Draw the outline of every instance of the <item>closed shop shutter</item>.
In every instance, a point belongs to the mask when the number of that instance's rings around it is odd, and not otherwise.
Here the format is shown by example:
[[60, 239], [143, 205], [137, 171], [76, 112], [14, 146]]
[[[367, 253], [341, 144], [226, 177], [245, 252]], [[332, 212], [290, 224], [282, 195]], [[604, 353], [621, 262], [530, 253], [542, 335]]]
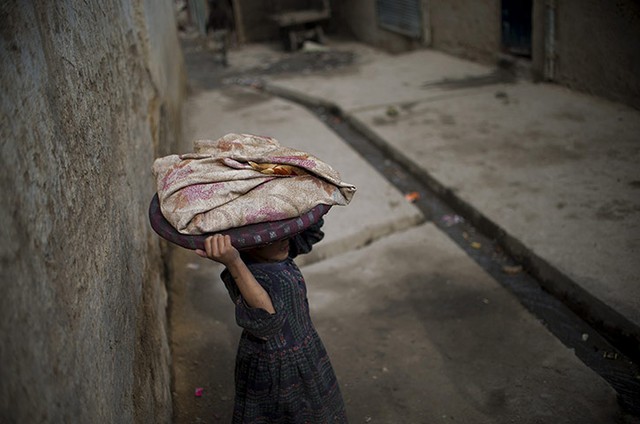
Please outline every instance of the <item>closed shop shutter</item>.
[[400, 33], [413, 38], [420, 38], [422, 33], [421, 16], [421, 0], [376, 0], [376, 6], [378, 22], [380, 26], [386, 29]]

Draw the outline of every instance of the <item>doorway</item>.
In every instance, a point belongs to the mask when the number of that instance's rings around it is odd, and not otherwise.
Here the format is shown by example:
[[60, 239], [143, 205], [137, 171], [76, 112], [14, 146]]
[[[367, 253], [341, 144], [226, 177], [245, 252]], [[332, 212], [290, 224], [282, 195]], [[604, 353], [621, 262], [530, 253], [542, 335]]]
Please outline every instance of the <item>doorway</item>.
[[501, 14], [502, 34], [502, 47], [505, 52], [512, 55], [531, 59], [532, 49], [532, 0], [502, 0]]

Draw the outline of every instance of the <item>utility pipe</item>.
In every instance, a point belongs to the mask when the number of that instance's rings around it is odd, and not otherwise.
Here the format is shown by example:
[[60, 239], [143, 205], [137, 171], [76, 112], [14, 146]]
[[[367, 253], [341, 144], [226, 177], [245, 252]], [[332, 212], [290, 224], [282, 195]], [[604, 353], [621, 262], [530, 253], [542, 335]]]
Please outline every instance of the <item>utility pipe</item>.
[[555, 36], [556, 0], [547, 0], [546, 3], [545, 36], [545, 61], [544, 76], [545, 80], [550, 81], [554, 80], [555, 76], [555, 54], [556, 56], [555, 47]]

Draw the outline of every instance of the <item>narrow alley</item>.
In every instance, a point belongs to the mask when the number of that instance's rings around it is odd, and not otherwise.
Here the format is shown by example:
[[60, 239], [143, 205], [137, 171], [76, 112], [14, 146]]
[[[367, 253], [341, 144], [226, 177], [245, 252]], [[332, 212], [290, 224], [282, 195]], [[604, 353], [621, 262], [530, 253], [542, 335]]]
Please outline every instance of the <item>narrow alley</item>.
[[[341, 115], [317, 115], [289, 98], [304, 97], [308, 91], [291, 92], [281, 82], [309, 79], [307, 84], [322, 84], [330, 92], [336, 77], [356, 76], [365, 66], [385, 61], [384, 53], [347, 41], [335, 42], [329, 51], [285, 54], [276, 45], [248, 45], [229, 53], [230, 68], [221, 67], [214, 56], [183, 39], [192, 92], [187, 104], [184, 153], [191, 150], [191, 140], [219, 137], [230, 132], [245, 132], [273, 136], [285, 145], [305, 150], [333, 164], [345, 180], [358, 185], [358, 193], [348, 208], [333, 207], [325, 219], [325, 238], [308, 257], [298, 260], [307, 281], [313, 318], [334, 364], [352, 423], [383, 423], [487, 422], [496, 423], [564, 423], [639, 422], [622, 408], [615, 389], [577, 356], [576, 350], [557, 338], [551, 325], [525, 308], [526, 303], [497, 280], [505, 278], [482, 264], [474, 255], [483, 249], [517, 280], [527, 273], [452, 209], [436, 210], [436, 201], [416, 184], [416, 198], [410, 198], [411, 181], [401, 192], [397, 180], [405, 179], [402, 167], [391, 171], [350, 146], [325, 123], [341, 124]], [[172, 249], [170, 293], [171, 340], [174, 365], [174, 415], [177, 423], [208, 422], [229, 422], [233, 404], [233, 370], [235, 351], [240, 332], [234, 321], [233, 306], [219, 278], [221, 267], [184, 249]], [[462, 75], [491, 71], [470, 63], [457, 71]], [[585, 344], [591, 331], [587, 325], [571, 329]], [[592, 331], [588, 350], [611, 347], [607, 344], [597, 347], [598, 334]], [[629, 361], [621, 369], [632, 376], [639, 369]], [[499, 80], [485, 90], [500, 90], [505, 82]], [[447, 229], [459, 229], [457, 242]], [[264, 81], [275, 74], [275, 84]], [[355, 93], [351, 99], [355, 105], [360, 97]]]
[[[640, 54], [639, 0], [114, 0], [20, 0], [0, 5], [0, 130], [1, 168], [0, 423], [229, 423], [236, 407], [234, 421], [262, 422], [280, 413], [299, 421], [323, 421], [326, 416], [356, 424], [518, 423], [529, 424], [640, 424]], [[324, 236], [307, 255], [284, 258], [306, 247], [279, 239], [316, 222], [322, 215]], [[240, 256], [225, 239], [205, 253], [188, 250], [218, 231], [236, 232], [233, 248], [261, 247]], [[233, 273], [233, 303], [220, 278], [221, 266], [205, 257], [221, 260]], [[239, 396], [235, 398], [235, 365], [241, 329], [237, 323], [262, 327], [243, 334], [239, 358]], [[226, 136], [231, 133], [252, 133], [268, 137]]]

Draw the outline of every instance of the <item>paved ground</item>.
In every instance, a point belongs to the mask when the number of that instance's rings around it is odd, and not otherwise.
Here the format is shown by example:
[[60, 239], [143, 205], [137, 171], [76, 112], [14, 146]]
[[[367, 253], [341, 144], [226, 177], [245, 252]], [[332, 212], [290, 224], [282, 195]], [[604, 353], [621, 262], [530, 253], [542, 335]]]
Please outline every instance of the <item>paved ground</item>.
[[[352, 422], [407, 423], [461, 422], [486, 423], [570, 423], [639, 422], [621, 411], [612, 388], [563, 345], [510, 294], [428, 221], [383, 177], [306, 110], [292, 103], [248, 88], [222, 86], [196, 62], [204, 56], [188, 52], [194, 91], [187, 107], [186, 139], [216, 138], [230, 131], [254, 132], [275, 136], [281, 143], [313, 152], [342, 172], [344, 179], [360, 187], [351, 206], [333, 209], [326, 218], [326, 238], [302, 268], [308, 283], [312, 314], [335, 365]], [[394, 57], [360, 46], [344, 45], [353, 55], [354, 64], [324, 75], [306, 72], [305, 76], [269, 80], [270, 88], [283, 88], [334, 102], [352, 118], [439, 178], [466, 200], [479, 199], [478, 209], [489, 216], [493, 207], [508, 224], [526, 216], [533, 251], [569, 258], [567, 239], [582, 242], [583, 238], [559, 238], [551, 252], [535, 246], [567, 226], [561, 215], [545, 215], [543, 205], [592, 218], [593, 212], [568, 190], [545, 197], [542, 188], [563, 189], [568, 174], [553, 167], [573, 144], [558, 146], [548, 140], [548, 133], [569, 136], [598, 117], [588, 102], [582, 111], [583, 125], [576, 125], [575, 104], [562, 100], [552, 110], [542, 106], [544, 122], [535, 125], [534, 109], [518, 110], [538, 93], [525, 84], [484, 87], [488, 69], [432, 52], [418, 52]], [[177, 423], [228, 422], [233, 400], [233, 360], [239, 332], [233, 321], [233, 308], [219, 280], [220, 267], [183, 249], [173, 249], [170, 286], [175, 418]], [[279, 55], [268, 46], [251, 46], [232, 52], [230, 76], [258, 66], [267, 71]], [[634, 181], [640, 178], [624, 168], [627, 159], [620, 157], [609, 173], [625, 172], [618, 195], [633, 206]], [[509, 119], [522, 119], [523, 114], [530, 119], [517, 138], [497, 137], [498, 128], [510, 128]], [[443, 77], [475, 79], [476, 83], [455, 89], [443, 84]], [[605, 242], [624, 242], [634, 249], [634, 226]], [[626, 109], [602, 103], [627, 120], [636, 115]], [[637, 265], [634, 257], [622, 261], [622, 277]], [[581, 151], [601, 151], [581, 136], [571, 143], [585, 142]], [[496, 157], [512, 164], [507, 170], [494, 169]], [[557, 152], [543, 159], [537, 145], [544, 145]], [[624, 208], [620, 226], [637, 213]], [[596, 254], [583, 258], [584, 268], [601, 258]], [[202, 397], [193, 396], [197, 386], [205, 389]], [[517, 147], [518, 138], [534, 147]], [[588, 225], [590, 237], [602, 234]], [[518, 175], [521, 189], [509, 182]], [[634, 158], [631, 148], [620, 155]], [[582, 172], [587, 188], [590, 173]], [[603, 201], [594, 195], [583, 200]], [[479, 117], [484, 109], [491, 119]], [[619, 147], [611, 145], [610, 158]], [[629, 137], [622, 129], [616, 136]], [[569, 98], [585, 98], [568, 92]], [[538, 166], [528, 163], [533, 156]]]
[[517, 81], [494, 70], [433, 51], [425, 50], [394, 56], [347, 44], [342, 48], [359, 51], [360, 63], [350, 71], [332, 75], [272, 76], [268, 83], [271, 89], [283, 88], [303, 99], [314, 99], [335, 104], [354, 123], [385, 147], [396, 157], [424, 174], [471, 211], [486, 218], [510, 239], [514, 249], [531, 258], [531, 267], [544, 279], [552, 280], [548, 288], [571, 298], [597, 321], [630, 335], [636, 346], [640, 345], [640, 205], [640, 111], [570, 91], [554, 85]]
[[339, 109], [346, 118], [388, 149], [390, 154], [423, 174], [455, 201], [494, 225], [507, 244], [530, 259], [529, 267], [544, 280], [549, 280], [548, 289], [573, 299], [576, 306], [610, 329], [628, 337], [631, 344], [640, 345], [640, 288], [638, 284], [640, 245], [640, 173], [636, 165], [639, 159], [640, 112], [626, 107], [549, 84], [535, 84], [515, 79], [508, 71], [499, 71], [427, 49], [394, 56], [356, 43], [342, 42], [331, 45], [331, 53], [305, 62], [282, 56], [271, 46], [248, 46], [234, 53], [233, 63], [248, 76], [260, 75], [268, 90], [310, 103], [328, 103]]
[[[612, 389], [559, 342], [505, 290], [488, 276], [456, 246], [429, 223], [372, 243], [364, 248], [301, 268], [308, 282], [312, 316], [332, 358], [347, 404], [350, 421], [357, 423], [425, 423], [448, 422], [481, 423], [586, 423], [625, 422]], [[177, 266], [184, 270], [174, 278], [172, 318], [174, 361], [176, 366], [175, 409], [177, 423], [210, 422], [229, 422], [233, 396], [233, 361], [239, 333], [233, 319], [233, 308], [217, 275], [221, 268], [181, 250], [175, 258]], [[196, 387], [205, 388], [202, 398], [193, 396]]]

